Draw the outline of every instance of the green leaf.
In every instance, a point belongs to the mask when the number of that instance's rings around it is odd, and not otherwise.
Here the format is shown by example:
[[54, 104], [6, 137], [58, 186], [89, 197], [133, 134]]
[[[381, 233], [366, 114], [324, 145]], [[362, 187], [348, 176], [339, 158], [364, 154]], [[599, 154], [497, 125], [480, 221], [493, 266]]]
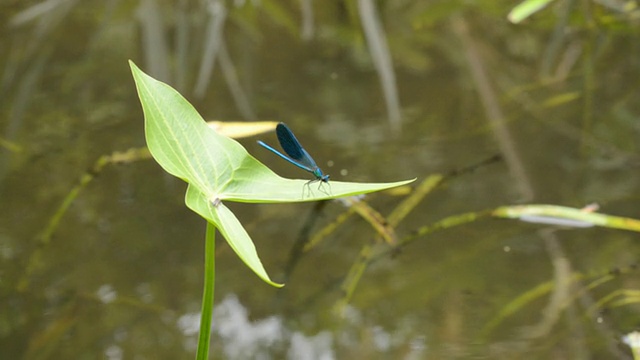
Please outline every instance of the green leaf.
[[508, 20], [514, 23], [518, 23], [522, 21], [537, 12], [541, 10], [554, 0], [525, 0], [512, 9], [508, 16]]
[[228, 242], [230, 246], [246, 265], [250, 268], [262, 279], [273, 286], [280, 287], [284, 285], [275, 283], [270, 279], [259, 258], [255, 247], [250, 237], [239, 221], [231, 211], [221, 202], [216, 204], [207, 200], [205, 196], [190, 184], [186, 194], [186, 203], [189, 208], [214, 224]]
[[187, 206], [216, 226], [240, 258], [262, 279], [273, 285], [262, 265], [249, 236], [233, 213], [224, 205], [225, 200], [250, 203], [313, 201], [367, 193], [406, 184], [415, 180], [387, 183], [356, 183], [332, 181], [322, 191], [308, 186], [308, 180], [295, 180], [282, 178], [249, 154], [237, 141], [221, 135], [208, 126], [195, 109], [176, 91], [169, 86], [150, 77], [130, 62], [133, 75], [144, 112], [147, 145], [153, 157], [167, 172], [186, 181], [189, 185], [186, 197]]

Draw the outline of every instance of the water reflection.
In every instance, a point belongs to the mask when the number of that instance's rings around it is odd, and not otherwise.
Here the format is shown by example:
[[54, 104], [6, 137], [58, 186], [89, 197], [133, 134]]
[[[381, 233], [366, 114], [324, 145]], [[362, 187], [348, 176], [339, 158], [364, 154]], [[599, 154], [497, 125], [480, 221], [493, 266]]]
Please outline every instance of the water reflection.
[[[402, 339], [409, 333], [390, 333], [381, 326], [377, 325], [368, 326], [363, 324], [363, 318], [354, 307], [348, 311], [346, 325], [342, 331], [335, 333], [324, 330], [311, 335], [289, 328], [280, 316], [271, 316], [261, 319], [250, 318], [249, 310], [243, 305], [235, 295], [229, 294], [217, 304], [213, 315], [214, 323], [213, 332], [220, 342], [220, 352], [215, 356], [228, 359], [269, 358], [270, 354], [279, 353], [286, 355], [286, 359], [336, 359], [338, 355], [335, 350], [337, 342], [346, 347], [358, 346], [359, 340], [353, 336], [361, 336], [353, 331], [368, 333], [370, 337], [370, 351], [384, 353], [391, 350], [400, 344], [411, 343], [411, 350], [407, 353], [408, 359], [419, 358], [423, 355], [424, 345], [424, 339], [416, 338], [412, 340]], [[178, 326], [186, 337], [196, 337], [198, 333], [199, 321], [199, 314], [185, 314], [178, 319]], [[195, 351], [195, 342], [190, 342], [194, 347], [190, 350]]]

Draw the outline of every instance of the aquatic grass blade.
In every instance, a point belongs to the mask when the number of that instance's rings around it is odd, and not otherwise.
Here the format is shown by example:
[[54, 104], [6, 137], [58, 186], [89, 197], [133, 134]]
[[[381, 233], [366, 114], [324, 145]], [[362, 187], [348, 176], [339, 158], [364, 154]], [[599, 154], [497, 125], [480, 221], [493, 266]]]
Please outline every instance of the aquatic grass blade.
[[507, 17], [509, 21], [516, 24], [522, 22], [522, 21], [545, 8], [545, 7], [555, 0], [524, 0], [519, 4], [514, 7], [510, 12]]

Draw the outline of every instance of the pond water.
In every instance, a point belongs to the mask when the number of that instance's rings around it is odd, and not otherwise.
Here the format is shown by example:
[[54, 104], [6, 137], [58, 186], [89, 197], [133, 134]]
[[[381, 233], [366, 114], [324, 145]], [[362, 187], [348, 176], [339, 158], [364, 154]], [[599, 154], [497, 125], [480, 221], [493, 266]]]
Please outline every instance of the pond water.
[[[442, 174], [446, 177], [397, 224], [389, 221], [398, 239], [413, 239], [395, 251], [381, 243], [372, 225], [343, 203], [229, 204], [252, 237], [269, 275], [287, 285], [279, 290], [257, 279], [219, 236], [217, 240], [215, 305], [211, 357], [217, 359], [632, 359], [631, 352], [621, 338], [638, 327], [637, 285], [638, 233], [602, 227], [570, 228], [485, 217], [461, 224], [419, 232], [445, 218], [509, 205], [548, 204], [579, 208], [595, 202], [603, 214], [640, 218], [640, 79], [638, 11], [614, 1], [558, 1], [518, 25], [506, 20], [514, 2], [414, 1], [151, 1], [138, 2], [50, 0], [42, 2], [12, 2], [2, 5], [0, 39], [0, 237], [1, 272], [0, 353], [6, 359], [178, 359], [195, 357], [202, 292], [205, 221], [184, 206], [185, 183], [165, 173], [151, 158], [100, 164], [101, 156], [145, 147], [143, 115], [127, 61], [131, 59], [144, 71], [178, 89], [208, 121], [285, 121], [332, 180], [382, 182], [418, 178], [408, 189], [369, 195], [363, 201], [386, 217], [430, 176]], [[311, 176], [255, 144], [258, 138], [275, 145], [273, 132], [239, 140], [250, 153], [284, 177], [307, 179]], [[364, 250], [371, 246], [382, 253], [365, 268], [355, 286], [345, 289]], [[312, 250], [300, 253], [301, 244], [343, 218]]]

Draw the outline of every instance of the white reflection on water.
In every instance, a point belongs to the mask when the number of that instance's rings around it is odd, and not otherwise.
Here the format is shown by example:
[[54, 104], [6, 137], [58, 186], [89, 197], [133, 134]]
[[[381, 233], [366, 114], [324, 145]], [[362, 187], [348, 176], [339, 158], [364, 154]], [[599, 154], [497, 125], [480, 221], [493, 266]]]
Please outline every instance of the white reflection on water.
[[117, 296], [117, 292], [112, 285], [106, 284], [100, 287], [96, 292], [97, 297], [104, 303], [107, 304], [112, 302], [116, 300]]
[[[221, 344], [224, 354], [224, 358], [233, 359], [270, 359], [275, 349], [283, 349], [289, 359], [320, 359], [325, 360], [334, 359], [332, 337], [329, 332], [322, 332], [314, 336], [307, 336], [298, 332], [292, 332], [285, 328], [280, 317], [272, 316], [264, 319], [251, 321], [247, 310], [234, 295], [229, 295], [221, 302], [215, 305], [213, 315], [213, 341], [212, 352]], [[196, 337], [199, 330], [200, 313], [188, 313], [179, 318], [177, 324], [184, 335]], [[216, 337], [223, 341], [216, 341]]]
[[293, 333], [290, 340], [290, 347], [288, 350], [287, 355], [288, 359], [305, 359], [330, 360], [335, 358], [332, 348], [333, 339], [331, 333], [327, 331], [323, 331], [314, 336], [308, 337], [298, 332]]
[[107, 347], [104, 353], [106, 359], [111, 360], [118, 360], [123, 359], [123, 351], [120, 347], [115, 345], [110, 345], [112, 346]]
[[214, 307], [213, 318], [213, 333], [223, 339], [222, 344], [226, 357], [234, 359], [247, 358], [253, 358], [259, 354], [264, 350], [271, 348], [283, 340], [283, 327], [281, 319], [274, 316], [260, 320], [254, 321], [249, 320], [247, 310], [234, 295], [228, 295], [221, 303]]
[[[421, 359], [425, 357], [425, 341], [423, 337], [411, 338], [411, 331], [389, 332], [379, 325], [367, 325], [359, 309], [348, 305], [343, 319], [346, 327], [334, 333], [330, 331], [321, 331], [314, 335], [307, 335], [298, 331], [293, 331], [285, 326], [281, 316], [272, 316], [257, 320], [250, 320], [248, 309], [242, 305], [235, 295], [229, 295], [215, 305], [213, 315], [213, 335], [211, 351], [215, 358], [234, 359], [268, 359], [283, 358], [286, 353], [286, 359], [297, 360], [330, 360], [336, 358], [335, 348], [345, 347], [351, 349], [361, 348], [365, 355], [378, 354], [392, 354], [395, 349], [404, 348], [404, 359]], [[188, 313], [180, 317], [177, 323], [178, 327], [185, 336], [185, 347], [190, 351], [196, 351], [200, 317], [200, 313]], [[406, 348], [407, 343], [411, 343], [409, 349]]]

